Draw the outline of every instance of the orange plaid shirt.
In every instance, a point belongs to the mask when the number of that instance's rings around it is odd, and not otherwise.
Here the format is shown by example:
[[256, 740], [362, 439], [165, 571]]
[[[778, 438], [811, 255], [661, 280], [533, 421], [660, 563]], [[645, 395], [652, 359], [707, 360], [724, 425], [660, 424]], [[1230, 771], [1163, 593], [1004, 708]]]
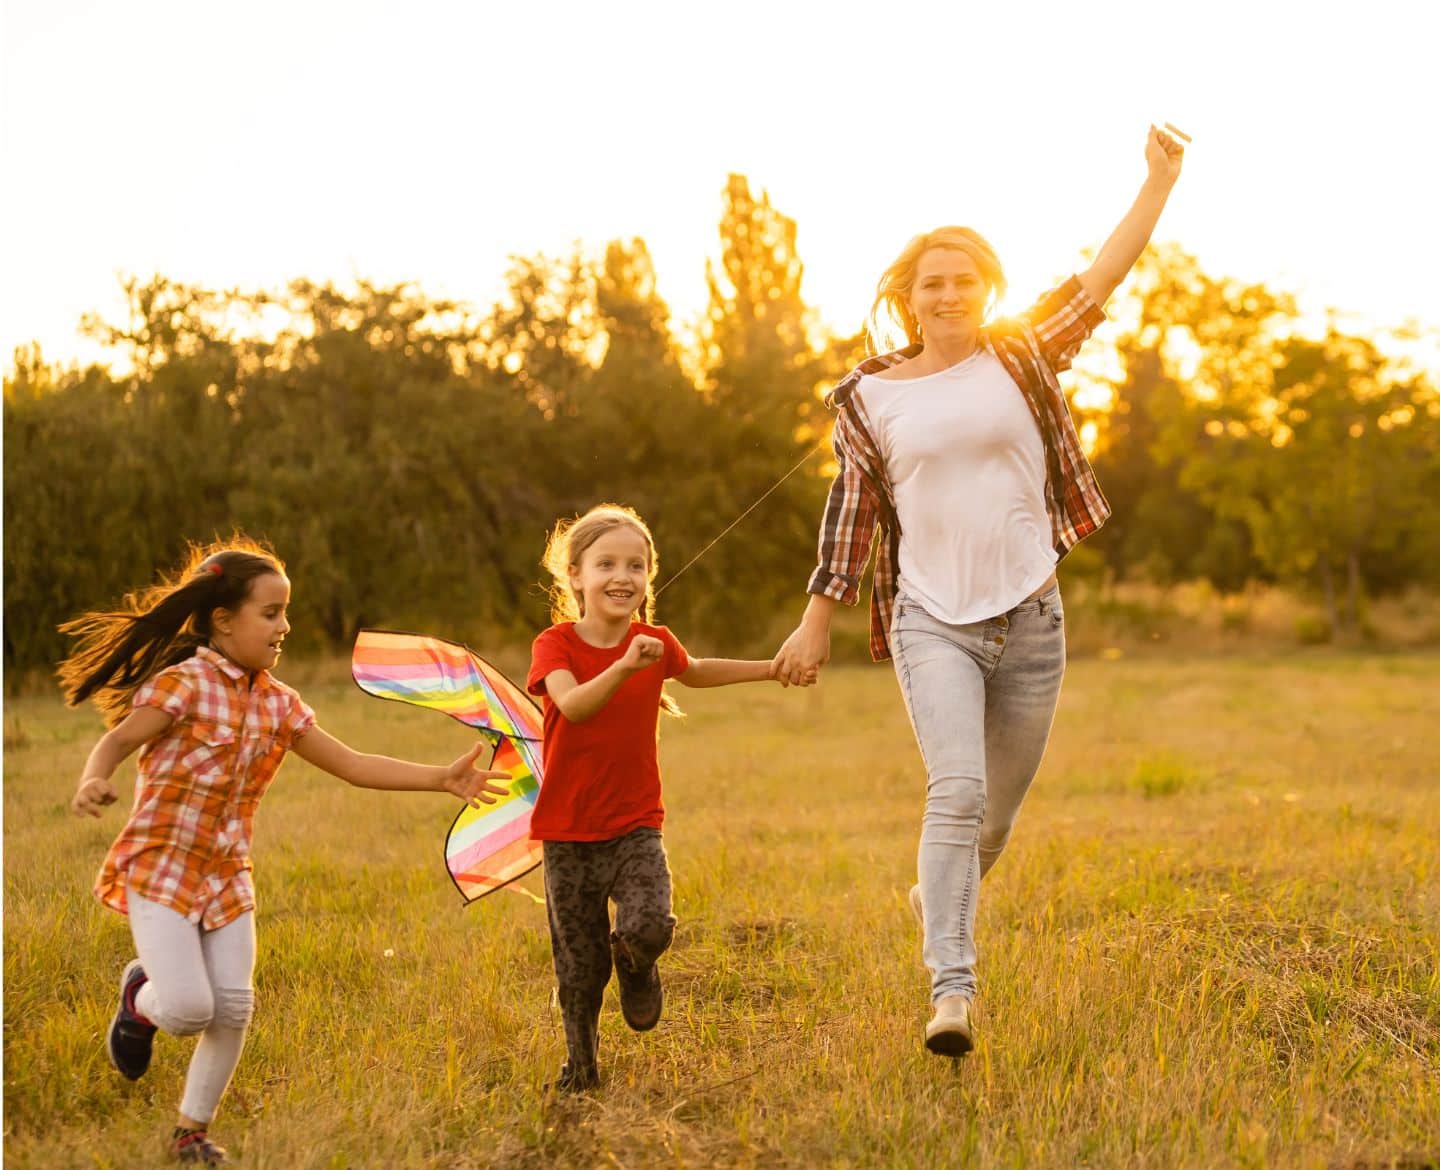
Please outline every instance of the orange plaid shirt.
[[175, 719], [169, 728], [140, 750], [134, 805], [129, 820], [108, 853], [94, 888], [102, 903], [122, 913], [127, 913], [126, 886], [145, 899], [171, 908], [205, 929], [213, 930], [256, 908], [250, 854], [254, 812], [289, 749], [315, 723], [314, 714], [294, 690], [262, 671], [250, 673], [208, 647], [200, 647], [194, 656], [157, 673], [136, 692], [132, 707], [157, 707]]

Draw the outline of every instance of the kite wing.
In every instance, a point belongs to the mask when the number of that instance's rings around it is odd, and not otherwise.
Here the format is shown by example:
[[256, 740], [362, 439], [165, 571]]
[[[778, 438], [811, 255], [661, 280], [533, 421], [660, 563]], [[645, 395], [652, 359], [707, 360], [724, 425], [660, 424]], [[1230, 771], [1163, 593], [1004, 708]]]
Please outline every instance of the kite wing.
[[440, 711], [479, 731], [495, 748], [489, 767], [511, 772], [507, 795], [477, 809], [466, 804], [455, 818], [447, 836], [445, 853], [448, 872], [468, 903], [519, 878], [541, 863], [541, 844], [530, 839], [530, 820], [543, 776], [541, 752], [542, 713], [535, 701], [493, 666], [465, 646], [429, 636], [378, 630], [362, 630], [357, 637], [352, 656], [352, 675], [366, 694]]

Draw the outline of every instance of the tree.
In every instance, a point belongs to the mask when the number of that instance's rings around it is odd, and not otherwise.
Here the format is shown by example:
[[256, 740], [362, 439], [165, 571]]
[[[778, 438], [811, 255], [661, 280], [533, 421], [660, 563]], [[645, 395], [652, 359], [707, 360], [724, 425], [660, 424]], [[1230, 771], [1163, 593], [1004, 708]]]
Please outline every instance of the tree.
[[[710, 297], [703, 329], [706, 399], [716, 411], [708, 441], [698, 451], [690, 475], [710, 485], [705, 499], [696, 502], [680, 560], [688, 560], [755, 502], [813, 448], [828, 424], [818, 398], [819, 384], [835, 373], [827, 352], [810, 345], [811, 313], [800, 294], [803, 267], [796, 249], [796, 223], [776, 210], [765, 193], [755, 198], [744, 176], [730, 175], [722, 200], [720, 265], [706, 264]], [[786, 481], [745, 523], [749, 527], [729, 536], [694, 567], [685, 597], [694, 619], [712, 630], [753, 628], [755, 611], [766, 614], [800, 593], [814, 561], [814, 533], [825, 491], [817, 461]], [[744, 614], [735, 614], [735, 598], [745, 598]]]
[[1203, 426], [1214, 445], [1186, 457], [1181, 481], [1201, 492], [1223, 514], [1239, 517], [1247, 525], [1263, 563], [1278, 575], [1312, 578], [1319, 585], [1333, 631], [1358, 631], [1368, 566], [1375, 555], [1390, 553], [1433, 526], [1427, 494], [1435, 483], [1435, 392], [1423, 378], [1399, 373], [1370, 340], [1342, 334], [1332, 327], [1319, 339], [1291, 335], [1274, 347], [1267, 376], [1256, 376]]

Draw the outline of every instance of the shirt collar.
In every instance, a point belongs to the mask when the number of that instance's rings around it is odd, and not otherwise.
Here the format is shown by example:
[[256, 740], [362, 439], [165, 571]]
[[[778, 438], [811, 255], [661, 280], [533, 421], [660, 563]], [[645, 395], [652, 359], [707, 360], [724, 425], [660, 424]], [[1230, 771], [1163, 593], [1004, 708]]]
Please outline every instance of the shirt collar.
[[896, 350], [867, 358], [847, 374], [825, 397], [825, 404], [833, 410], [845, 406], [862, 377], [895, 365], [918, 354], [924, 347], [919, 343], [915, 343]]
[[[202, 645], [197, 648], [196, 656], [209, 663], [232, 681], [241, 681], [249, 672], [219, 652], [208, 646]], [[256, 681], [267, 672], [263, 671], [256, 671]]]
[[[923, 348], [922, 343], [914, 343], [897, 350], [867, 358], [847, 374], [824, 398], [825, 405], [831, 409], [837, 409], [846, 405], [862, 377], [898, 364], [919, 354]], [[990, 335], [993, 322], [979, 330], [979, 344], [976, 350], [984, 349], [994, 354], [994, 343]]]

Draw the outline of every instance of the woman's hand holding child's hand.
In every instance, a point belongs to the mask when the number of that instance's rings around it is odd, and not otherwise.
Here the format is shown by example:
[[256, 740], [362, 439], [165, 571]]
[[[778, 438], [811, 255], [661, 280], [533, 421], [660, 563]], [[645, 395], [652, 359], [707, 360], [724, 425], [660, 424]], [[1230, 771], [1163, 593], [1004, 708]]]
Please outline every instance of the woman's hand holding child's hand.
[[76, 815], [88, 815], [99, 818], [104, 807], [116, 802], [118, 796], [109, 779], [102, 776], [90, 776], [83, 779], [71, 803], [71, 810]]
[[482, 739], [468, 752], [450, 765], [443, 780], [443, 789], [464, 800], [473, 807], [495, 803], [496, 798], [507, 795], [508, 789], [487, 782], [491, 780], [511, 780], [509, 772], [474, 768], [474, 762], [481, 751], [489, 745]]
[[649, 635], [637, 634], [632, 640], [620, 662], [621, 667], [631, 674], [648, 667], [661, 660], [664, 652], [664, 646], [660, 639]]

